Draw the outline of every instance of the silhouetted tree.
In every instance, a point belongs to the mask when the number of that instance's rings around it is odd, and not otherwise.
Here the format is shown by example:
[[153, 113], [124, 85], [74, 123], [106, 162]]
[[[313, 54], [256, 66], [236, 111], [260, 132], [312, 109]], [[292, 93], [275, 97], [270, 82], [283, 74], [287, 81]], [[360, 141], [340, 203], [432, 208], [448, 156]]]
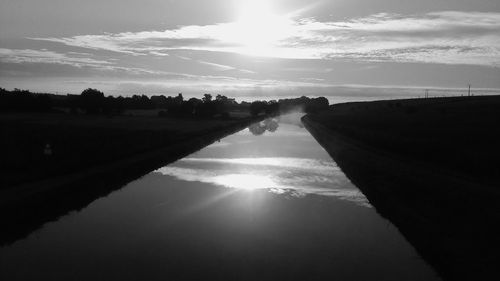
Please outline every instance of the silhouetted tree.
[[327, 109], [329, 107], [329, 103], [327, 99], [323, 97], [320, 97], [312, 99], [305, 96], [301, 96], [303, 97], [292, 99], [281, 99], [278, 101], [279, 105], [279, 109], [281, 113], [285, 113], [297, 111], [309, 113], [319, 112], [319, 111]]
[[329, 104], [328, 100], [324, 97], [320, 97], [313, 99], [309, 99], [306, 103], [305, 111], [308, 113], [312, 113], [321, 111], [322, 110], [328, 109], [329, 105]]
[[214, 116], [216, 113], [216, 106], [214, 102], [207, 102], [207, 100], [204, 101], [198, 105], [197, 110], [197, 116], [206, 118], [210, 118]]
[[182, 111], [184, 115], [193, 116], [197, 114], [197, 109], [200, 104], [202, 104], [202, 102], [200, 99], [192, 98], [182, 104]]
[[280, 108], [279, 104], [276, 100], [272, 100], [268, 102], [265, 109], [266, 114], [275, 114], [279, 113]]
[[174, 98], [174, 102], [178, 104], [179, 105], [181, 105], [184, 100], [182, 93], [180, 93], [177, 95], [178, 96]]
[[207, 104], [211, 102], [212, 100], [212, 95], [210, 94], [204, 94], [204, 97], [202, 99], [203, 103], [206, 103]]
[[150, 99], [155, 108], [161, 108], [166, 109], [167, 107], [167, 98], [163, 95], [159, 95], [161, 96], [152, 96]]
[[2, 88], [0, 90], [0, 111], [47, 111], [51, 110], [52, 106], [52, 101], [48, 94], [36, 94], [26, 90], [21, 90], [16, 88], [12, 91], [8, 91]]
[[265, 112], [265, 111], [267, 104], [266, 102], [260, 101], [255, 101], [250, 104], [250, 113], [252, 116], [256, 116], [260, 114], [261, 112]]
[[105, 101], [104, 94], [100, 91], [96, 89], [88, 88], [81, 93], [79, 100], [79, 105], [82, 109], [86, 111], [87, 114], [93, 114], [102, 112], [102, 109]]
[[52, 107], [69, 108], [71, 113], [78, 113], [82, 110], [89, 114], [101, 114], [113, 115], [122, 113], [125, 109], [140, 109], [144, 110], [155, 109], [163, 109], [161, 115], [166, 116], [194, 116], [206, 118], [220, 117], [229, 118], [231, 111], [249, 111], [253, 117], [263, 113], [270, 115], [294, 111], [315, 112], [328, 108], [328, 99], [321, 97], [312, 99], [305, 96], [294, 99], [281, 99], [277, 101], [273, 100], [268, 102], [264, 101], [244, 102], [238, 103], [234, 100], [218, 93], [215, 98], [210, 94], [206, 94], [200, 99], [195, 98], [185, 101], [181, 92], [175, 97], [160, 95], [149, 97], [145, 95], [134, 95], [130, 97], [105, 97], [101, 91], [91, 88], [86, 89], [79, 95], [57, 95], [32, 93], [26, 90], [16, 89], [9, 91], [0, 87], [0, 110], [23, 111], [45, 111], [52, 110]]

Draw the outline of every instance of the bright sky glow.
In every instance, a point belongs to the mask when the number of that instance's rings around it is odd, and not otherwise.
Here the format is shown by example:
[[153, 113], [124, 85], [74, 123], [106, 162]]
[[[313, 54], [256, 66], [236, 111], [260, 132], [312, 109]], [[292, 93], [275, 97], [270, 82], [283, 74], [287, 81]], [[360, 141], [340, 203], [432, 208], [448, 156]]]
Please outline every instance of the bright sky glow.
[[293, 28], [294, 22], [286, 15], [278, 15], [273, 10], [270, 1], [260, 0], [254, 0], [241, 3], [238, 18], [235, 22], [226, 24], [219, 30], [221, 34], [213, 34], [229, 44], [235, 44], [235, 50], [240, 53], [250, 55], [268, 57], [279, 57], [282, 50], [278, 48], [280, 41], [285, 39], [293, 34]]
[[181, 92], [187, 97], [199, 96], [208, 91], [247, 99], [291, 97], [306, 95], [341, 97], [341, 101], [369, 98], [416, 97], [431, 88], [431, 95], [459, 95], [458, 89], [465, 90], [468, 84], [486, 94], [499, 93], [500, 82], [500, 7], [495, 0], [464, 1], [442, 0], [405, 1], [381, 0], [319, 1], [297, 0], [169, 0], [146, 0], [140, 3], [136, 1], [60, 0], [0, 0], [0, 88], [25, 88], [37, 91], [79, 93], [85, 88], [96, 87], [111, 95], [154, 94], [174, 95]]

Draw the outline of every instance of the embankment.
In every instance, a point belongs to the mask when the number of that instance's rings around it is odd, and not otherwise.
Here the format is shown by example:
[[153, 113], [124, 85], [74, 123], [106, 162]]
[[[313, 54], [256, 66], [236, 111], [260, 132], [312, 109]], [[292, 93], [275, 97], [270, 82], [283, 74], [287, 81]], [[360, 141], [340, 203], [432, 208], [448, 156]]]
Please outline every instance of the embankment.
[[[500, 191], [496, 183], [496, 175], [488, 175], [477, 167], [492, 165], [496, 162], [495, 151], [487, 158], [480, 149], [476, 149], [479, 156], [470, 148], [463, 148], [464, 154], [481, 158], [484, 163], [480, 163], [467, 172], [463, 172], [461, 165], [448, 165], [448, 156], [458, 148], [456, 144], [444, 149], [441, 154], [433, 146], [449, 142], [449, 137], [454, 137], [456, 133], [453, 128], [460, 128], [463, 132], [484, 130], [485, 134], [474, 136], [478, 138], [487, 138], [487, 142], [496, 142], [495, 126], [490, 128], [483, 124], [482, 116], [495, 119], [496, 115], [486, 110], [483, 101], [477, 101], [436, 99], [428, 101], [411, 100], [405, 101], [383, 101], [372, 103], [358, 103], [333, 106], [329, 111], [316, 115], [305, 116], [302, 123], [328, 152], [354, 184], [364, 193], [379, 213], [393, 222], [415, 248], [440, 274], [446, 280], [496, 280], [500, 272], [498, 266], [500, 243], [500, 233], [497, 228], [500, 217]], [[461, 115], [464, 111], [477, 113], [473, 120], [459, 124], [452, 124], [461, 121]], [[446, 124], [452, 127], [444, 133], [434, 133]], [[435, 124], [427, 121], [440, 116], [446, 120], [436, 120]], [[388, 106], [398, 102], [400, 106], [395, 107]], [[476, 143], [484, 143], [484, 139], [477, 139]], [[482, 149], [487, 149], [492, 146], [488, 143]], [[430, 156], [424, 153], [438, 153]]]
[[[15, 185], [9, 188], [0, 189], [0, 217], [3, 229], [0, 233], [0, 245], [11, 243], [24, 237], [38, 228], [46, 222], [54, 220], [71, 211], [82, 209], [94, 200], [122, 187], [123, 185], [156, 169], [192, 153], [226, 136], [234, 133], [263, 118], [246, 118], [224, 122], [197, 121], [175, 120], [158, 132], [157, 135], [163, 131], [168, 135], [168, 141], [138, 152], [126, 145], [131, 144], [130, 140], [122, 139], [120, 143], [115, 142], [116, 149], [129, 150], [126, 154], [114, 160], [84, 167], [65, 173], [43, 179]], [[155, 135], [148, 132], [142, 125], [139, 130], [132, 131], [135, 147], [144, 147], [157, 143], [147, 138]], [[179, 128], [189, 123], [189, 131], [179, 131]], [[71, 145], [78, 150], [78, 142]], [[61, 163], [52, 163], [55, 168]], [[165, 130], [168, 128], [176, 130]]]

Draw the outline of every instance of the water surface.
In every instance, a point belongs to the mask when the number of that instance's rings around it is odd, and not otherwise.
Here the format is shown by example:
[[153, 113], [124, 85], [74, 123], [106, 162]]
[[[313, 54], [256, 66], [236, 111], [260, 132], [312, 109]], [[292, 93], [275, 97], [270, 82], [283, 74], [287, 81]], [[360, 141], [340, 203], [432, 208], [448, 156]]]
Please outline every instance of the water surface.
[[0, 279], [7, 280], [287, 280], [437, 280], [434, 271], [425, 263], [391, 223], [380, 217], [361, 192], [351, 183], [323, 149], [303, 127], [284, 118], [280, 124], [270, 121], [256, 125], [226, 138], [194, 154], [153, 172], [94, 202], [82, 210], [68, 214], [57, 221], [46, 225], [26, 239], [0, 249]]

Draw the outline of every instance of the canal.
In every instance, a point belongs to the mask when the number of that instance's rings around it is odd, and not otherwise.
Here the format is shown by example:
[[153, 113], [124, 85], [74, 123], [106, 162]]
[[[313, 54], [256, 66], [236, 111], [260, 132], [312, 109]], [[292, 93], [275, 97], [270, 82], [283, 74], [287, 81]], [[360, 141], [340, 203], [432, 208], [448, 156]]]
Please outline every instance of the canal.
[[348, 280], [439, 280], [436, 274], [390, 222], [380, 216], [364, 196], [349, 180], [326, 152], [301, 125], [298, 115], [290, 115], [260, 123], [221, 140], [187, 157], [150, 173], [103, 198], [99, 198], [83, 209], [69, 213], [56, 221], [48, 223], [26, 238], [0, 249], [0, 280]]

